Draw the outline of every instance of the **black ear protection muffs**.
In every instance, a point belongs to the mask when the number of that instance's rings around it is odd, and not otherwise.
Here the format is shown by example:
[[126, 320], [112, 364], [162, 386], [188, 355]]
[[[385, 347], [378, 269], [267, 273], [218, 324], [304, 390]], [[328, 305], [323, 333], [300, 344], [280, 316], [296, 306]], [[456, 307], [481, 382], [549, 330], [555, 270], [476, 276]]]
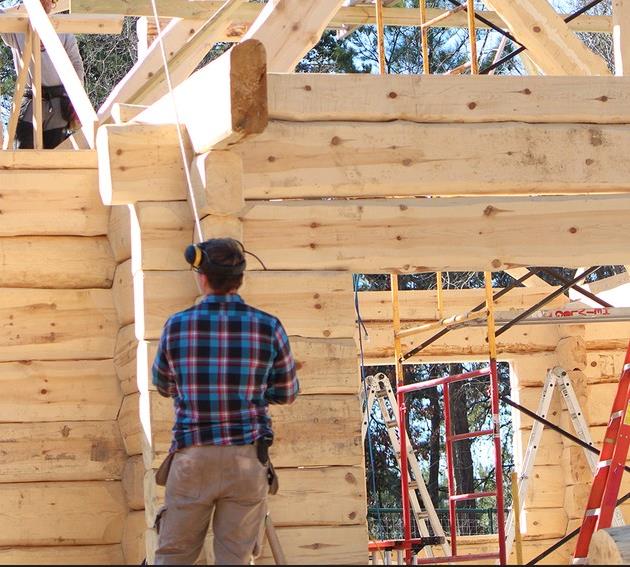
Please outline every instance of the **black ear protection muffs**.
[[[215, 261], [211, 258], [209, 253], [222, 239], [211, 239], [202, 243], [189, 245], [186, 249], [184, 255], [186, 260], [191, 266], [194, 271], [204, 273], [210, 273], [219, 274], [227, 276], [237, 276], [243, 274], [246, 266], [246, 262], [244, 258], [238, 264], [232, 265], [221, 264]], [[237, 242], [243, 254], [245, 252], [243, 246], [239, 241], [234, 241]]]

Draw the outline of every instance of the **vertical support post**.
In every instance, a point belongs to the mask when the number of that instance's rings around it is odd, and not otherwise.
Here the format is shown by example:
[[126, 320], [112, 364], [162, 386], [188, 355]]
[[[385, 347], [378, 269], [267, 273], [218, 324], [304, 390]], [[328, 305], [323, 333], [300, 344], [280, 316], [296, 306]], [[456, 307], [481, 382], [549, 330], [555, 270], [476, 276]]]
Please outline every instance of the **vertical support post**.
[[522, 546], [522, 538], [520, 520], [520, 501], [518, 481], [518, 473], [514, 470], [511, 475], [512, 501], [512, 506], [514, 511], [515, 527], [516, 560], [517, 565], [523, 565]]
[[488, 341], [490, 360], [490, 384], [493, 428], [494, 432], [493, 436], [495, 456], [495, 468], [497, 515], [497, 519], [499, 546], [499, 556], [500, 564], [504, 566], [507, 562], [506, 553], [503, 478], [501, 448], [499, 412], [499, 383], [496, 357], [497, 353], [496, 344], [494, 308], [491, 272], [484, 272], [486, 303], [488, 313], [487, 322]]
[[395, 358], [395, 367], [397, 390], [397, 401], [399, 408], [399, 423], [401, 478], [401, 496], [403, 512], [403, 533], [406, 563], [410, 565], [411, 555], [410, 541], [411, 537], [411, 524], [409, 490], [409, 479], [406, 430], [406, 412], [405, 395], [400, 390], [400, 386], [404, 386], [404, 369], [402, 363], [402, 349], [400, 335], [400, 320], [398, 274], [390, 274], [393, 312], [394, 342]]
[[445, 438], [447, 472], [448, 502], [449, 510], [450, 538], [451, 551], [453, 556], [457, 556], [457, 503], [452, 497], [456, 495], [456, 490], [454, 474], [454, 459], [452, 441], [452, 429], [450, 409], [450, 401], [449, 382], [443, 385], [444, 397]]
[[438, 319], [441, 320], [444, 318], [443, 290], [442, 273], [441, 271], [436, 273], [437, 300], [438, 308]]
[[468, 24], [470, 39], [469, 37], [470, 50], [471, 70], [471, 74], [475, 75], [479, 74], [479, 71], [477, 55], [476, 30], [474, 0], [467, 0], [467, 8]]
[[420, 24], [422, 54], [423, 72], [426, 76], [430, 74], [430, 59], [428, 41], [428, 36], [429, 30], [423, 25], [427, 22], [426, 0], [419, 0]]
[[42, 110], [42, 83], [41, 60], [41, 41], [38, 34], [33, 29], [33, 45], [32, 58], [33, 62], [32, 93], [32, 114], [33, 136], [33, 145], [34, 149], [43, 149], [43, 133]]
[[379, 72], [383, 75], [387, 73], [386, 66], [385, 51], [384, 40], [385, 42], [384, 32], [383, 0], [376, 0], [376, 12], [377, 34], [378, 55], [379, 63]]
[[630, 74], [630, 3], [626, 0], [613, 0], [612, 4], [613, 16], [613, 39], [614, 49], [615, 75], [622, 76]]

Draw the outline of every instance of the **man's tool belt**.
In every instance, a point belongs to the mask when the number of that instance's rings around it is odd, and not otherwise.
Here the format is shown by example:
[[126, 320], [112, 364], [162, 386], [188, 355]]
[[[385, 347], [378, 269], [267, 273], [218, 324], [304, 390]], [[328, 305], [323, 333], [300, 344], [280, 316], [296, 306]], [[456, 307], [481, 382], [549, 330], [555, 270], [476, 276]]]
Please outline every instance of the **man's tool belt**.
[[[64, 85], [60, 85], [56, 86], [42, 86], [42, 98], [48, 100], [61, 97], [66, 96], [66, 91]], [[33, 97], [33, 93], [32, 89], [28, 88], [24, 91], [24, 96], [29, 99]]]
[[279, 483], [277, 475], [273, 466], [269, 458], [269, 448], [273, 443], [273, 437], [268, 436], [257, 439], [256, 444], [257, 456], [261, 464], [267, 467], [267, 477], [269, 485], [269, 493], [273, 495], [277, 493], [279, 488]]

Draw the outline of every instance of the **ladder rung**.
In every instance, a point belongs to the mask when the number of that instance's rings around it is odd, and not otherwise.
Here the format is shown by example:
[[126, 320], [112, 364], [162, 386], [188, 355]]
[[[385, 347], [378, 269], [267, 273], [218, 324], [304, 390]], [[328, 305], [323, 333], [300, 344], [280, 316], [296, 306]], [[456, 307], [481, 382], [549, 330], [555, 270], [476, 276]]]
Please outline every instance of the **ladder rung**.
[[[460, 494], [451, 496], [448, 498], [452, 501], [463, 501], [470, 500], [487, 497], [493, 497], [498, 494], [495, 492], [480, 492], [478, 493]], [[466, 509], [461, 509], [464, 510]]]
[[391, 420], [386, 420], [385, 423], [386, 427], [390, 428], [393, 427], [397, 427], [398, 423], [397, 420], [393, 419]]
[[486, 553], [450, 556], [426, 558], [417, 558], [415, 563], [420, 565], [425, 564], [452, 563], [459, 562], [463, 562], [486, 559], [499, 558], [500, 554], [497, 552], [492, 553]]
[[477, 431], [465, 433], [447, 436], [447, 440], [452, 442], [488, 435], [493, 435], [495, 430], [481, 430]]

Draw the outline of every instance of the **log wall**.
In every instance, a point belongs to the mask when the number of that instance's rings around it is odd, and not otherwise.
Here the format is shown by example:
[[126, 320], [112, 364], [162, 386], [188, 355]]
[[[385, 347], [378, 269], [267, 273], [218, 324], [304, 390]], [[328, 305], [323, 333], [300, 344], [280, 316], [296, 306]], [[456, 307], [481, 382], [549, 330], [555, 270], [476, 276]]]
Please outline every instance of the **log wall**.
[[3, 263], [0, 278], [0, 384], [4, 393], [0, 402], [0, 492], [4, 510], [0, 518], [0, 564], [113, 564], [125, 562], [124, 531], [129, 506], [123, 481], [127, 458], [117, 419], [123, 397], [113, 361], [115, 336], [119, 325], [111, 289], [116, 265], [107, 237], [109, 211], [99, 200], [95, 152], [59, 152], [52, 161], [41, 151], [0, 152], [0, 176], [2, 219], [0, 226], [0, 254]]

